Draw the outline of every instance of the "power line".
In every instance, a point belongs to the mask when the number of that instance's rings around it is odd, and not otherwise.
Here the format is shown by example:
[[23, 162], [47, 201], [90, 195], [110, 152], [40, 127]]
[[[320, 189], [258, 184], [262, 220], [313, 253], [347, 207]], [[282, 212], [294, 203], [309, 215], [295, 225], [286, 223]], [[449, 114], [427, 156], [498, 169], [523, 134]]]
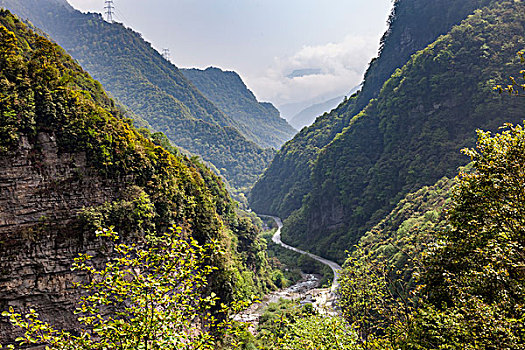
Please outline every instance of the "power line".
[[118, 21], [118, 19], [119, 19], [123, 21], [125, 23], [129, 25], [130, 25], [130, 22], [119, 9], [120, 8], [115, 8], [115, 12], [112, 14], [116, 15]]
[[106, 16], [106, 20], [111, 23], [113, 23], [113, 19], [115, 7], [114, 8], [113, 0], [105, 0], [105, 8], [104, 6]]

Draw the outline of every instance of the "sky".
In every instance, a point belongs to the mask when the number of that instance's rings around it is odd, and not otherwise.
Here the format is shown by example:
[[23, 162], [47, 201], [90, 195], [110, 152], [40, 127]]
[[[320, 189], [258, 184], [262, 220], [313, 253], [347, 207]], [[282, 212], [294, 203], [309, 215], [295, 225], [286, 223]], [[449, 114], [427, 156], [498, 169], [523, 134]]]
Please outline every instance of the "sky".
[[[377, 55], [380, 38], [386, 29], [386, 23], [392, 4], [391, 0], [114, 0], [116, 20], [139, 32], [160, 52], [165, 48], [169, 48], [172, 62], [179, 67], [205, 68], [211, 66], [237, 71], [259, 100], [272, 102], [278, 106], [293, 103], [308, 105], [346, 94], [361, 81], [370, 59]], [[76, 8], [82, 11], [103, 12], [105, 0], [67, 0]], [[307, 75], [301, 76], [300, 70], [306, 70]]]

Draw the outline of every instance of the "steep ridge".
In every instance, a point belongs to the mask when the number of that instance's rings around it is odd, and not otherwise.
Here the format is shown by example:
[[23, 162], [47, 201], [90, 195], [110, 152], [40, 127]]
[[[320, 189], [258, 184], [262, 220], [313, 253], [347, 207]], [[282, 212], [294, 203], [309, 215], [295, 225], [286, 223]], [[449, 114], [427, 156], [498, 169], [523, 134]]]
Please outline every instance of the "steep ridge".
[[[94, 231], [100, 227], [114, 226], [123, 239], [133, 241], [138, 237], [164, 231], [176, 223], [202, 244], [213, 239], [225, 247], [226, 255], [214, 257], [210, 263], [219, 269], [212, 275], [210, 288], [224, 301], [259, 294], [271, 287], [262, 245], [251, 221], [237, 216], [235, 206], [219, 178], [201, 164], [175, 152], [170, 153], [149, 140], [140, 134], [122, 114], [100, 86], [58, 46], [32, 32], [9, 12], [0, 10], [0, 169], [0, 311], [12, 306], [18, 309], [36, 308], [44, 319], [69, 329], [75, 328], [76, 316], [72, 313], [78, 293], [70, 284], [82, 277], [70, 271], [71, 263], [78, 254], [88, 252], [98, 261], [105, 259], [102, 241], [95, 238]], [[0, 343], [11, 341], [18, 335], [10, 325], [0, 320]]]
[[23, 19], [28, 19], [37, 27], [43, 30], [70, 53], [78, 62], [116, 98], [149, 123], [153, 128], [166, 134], [174, 144], [201, 156], [205, 160], [211, 162], [216, 168], [234, 187], [239, 188], [250, 186], [264, 169], [273, 155], [272, 151], [263, 149], [247, 138], [255, 138], [249, 128], [236, 122], [222, 112], [193, 86], [174, 65], [165, 60], [137, 33], [119, 23], [107, 23], [97, 14], [84, 14], [75, 10], [64, 1], [46, 0], [6, 0], [2, 4]]
[[348, 126], [353, 117], [365, 107], [373, 97], [377, 95], [383, 84], [396, 70], [404, 65], [412, 54], [422, 49], [448, 31], [476, 9], [496, 0], [439, 0], [430, 2], [425, 0], [397, 0], [389, 20], [389, 28], [381, 40], [381, 47], [378, 58], [372, 60], [366, 74], [361, 92], [352, 96], [330, 113], [319, 117], [312, 126], [305, 128], [280, 150], [267, 170], [251, 191], [250, 204], [258, 212], [276, 215], [285, 218], [301, 207], [304, 198], [311, 189], [311, 167], [322, 149], [335, 138], [335, 136]]
[[[432, 186], [425, 186], [415, 192], [407, 194], [385, 218], [362, 236], [357, 245], [361, 251], [354, 251], [350, 256], [357, 259], [372, 261], [377, 260], [388, 262], [389, 265], [394, 266], [395, 270], [400, 272], [395, 279], [401, 278], [407, 279], [412, 275], [414, 266], [422, 260], [422, 253], [428, 245], [434, 243], [436, 239], [435, 233], [445, 228], [447, 223], [445, 217], [446, 210], [450, 205], [452, 188], [455, 184], [455, 180], [444, 177]], [[363, 251], [367, 252], [366, 256], [361, 255]]]
[[285, 224], [284, 235], [286, 239], [301, 246], [315, 247], [316, 251], [343, 260], [344, 250], [354, 245], [363, 233], [384, 217], [405, 194], [426, 185], [431, 185], [444, 176], [453, 176], [457, 167], [465, 164], [468, 159], [460, 154], [460, 148], [473, 146], [476, 138], [475, 129], [494, 130], [506, 122], [517, 123], [523, 119], [525, 101], [498, 95], [492, 90], [496, 82], [504, 82], [506, 77], [520, 71], [519, 60], [516, 53], [525, 46], [525, 5], [519, 2], [505, 1], [477, 11], [449, 33], [416, 54], [386, 82], [380, 93], [320, 154], [313, 168], [312, 177], [313, 188], [300, 211], [296, 212]]
[[299, 130], [306, 126], [310, 125], [314, 122], [316, 118], [326, 112], [329, 112], [343, 102], [344, 98], [343, 96], [340, 96], [321, 103], [315, 104], [301, 111], [291, 118], [290, 123], [292, 126]]
[[255, 96], [248, 88], [237, 73], [230, 71], [223, 71], [218, 68], [210, 67], [204, 70], [194, 69], [181, 69], [181, 72], [212, 102], [235, 121], [251, 131], [254, 135], [254, 141], [258, 144], [264, 147], [272, 147], [278, 149], [295, 135], [296, 131], [280, 116], [280, 112], [270, 103], [262, 103], [258, 101]]

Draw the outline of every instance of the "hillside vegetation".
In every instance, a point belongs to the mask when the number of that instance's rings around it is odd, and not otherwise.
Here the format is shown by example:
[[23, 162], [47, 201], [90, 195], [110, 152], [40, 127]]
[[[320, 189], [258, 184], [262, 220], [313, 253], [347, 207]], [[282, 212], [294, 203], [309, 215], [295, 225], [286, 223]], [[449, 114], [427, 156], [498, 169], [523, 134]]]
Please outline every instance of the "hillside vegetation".
[[204, 160], [212, 163], [220, 174], [224, 176], [233, 186], [239, 189], [249, 187], [264, 169], [273, 156], [273, 151], [264, 149], [251, 140], [256, 138], [249, 128], [235, 121], [221, 111], [195, 88], [174, 65], [167, 61], [143, 39], [141, 35], [118, 23], [106, 23], [99, 14], [84, 14], [75, 10], [64, 1], [42, 0], [5, 0], [2, 5], [24, 19], [28, 20], [51, 36], [55, 41], [65, 49], [97, 80], [101, 82], [105, 89], [133, 112], [142, 118], [153, 128], [166, 134], [174, 144], [188, 151], [201, 156]]
[[[354, 245], [365, 231], [381, 220], [405, 194], [434, 183], [443, 176], [453, 177], [456, 168], [469, 161], [458, 152], [464, 147], [475, 145], [475, 129], [495, 130], [505, 122], [518, 122], [522, 120], [525, 101], [501, 96], [492, 90], [495, 85], [521, 69], [516, 53], [524, 46], [524, 7], [522, 3], [502, 2], [476, 12], [426, 48], [413, 55], [404, 67], [396, 71], [384, 85], [379, 95], [348, 122], [348, 126], [320, 151], [304, 139], [303, 148], [319, 155], [312, 154], [310, 177], [311, 182], [301, 188], [309, 187], [308, 196], [303, 200], [300, 191], [294, 192], [301, 208], [285, 222], [284, 240], [305, 247], [315, 247], [315, 251], [343, 261], [345, 249]], [[272, 172], [273, 165], [252, 192], [256, 196]], [[286, 153], [286, 147], [276, 156], [276, 162]], [[292, 182], [297, 179], [288, 177], [288, 181]], [[290, 147], [297, 141], [293, 141], [286, 146]], [[293, 208], [285, 207], [287, 213]], [[505, 107], [506, 115], [500, 112]], [[329, 115], [323, 120], [330, 121]]]
[[182, 69], [181, 71], [199, 90], [222, 111], [245, 128], [251, 130], [255, 142], [264, 147], [272, 147], [278, 149], [295, 135], [296, 131], [280, 116], [280, 112], [270, 103], [258, 102], [254, 94], [248, 88], [237, 73], [229, 71], [223, 71], [218, 68], [211, 67], [204, 70], [194, 69]]
[[312, 190], [311, 177], [312, 167], [321, 150], [331, 142], [370, 101], [370, 99], [376, 96], [385, 82], [394, 73], [397, 68], [401, 68], [416, 51], [423, 49], [442, 35], [447, 33], [454, 25], [458, 24], [476, 9], [495, 1], [493, 0], [439, 0], [430, 2], [425, 0], [395, 0], [394, 9], [389, 19], [389, 28], [381, 40], [381, 47], [377, 58], [372, 60], [366, 73], [361, 92], [352, 96], [344, 103], [330, 113], [319, 117], [313, 125], [304, 129], [289, 143], [284, 146], [273, 160], [269, 168], [251, 191], [250, 204], [257, 212], [270, 213], [285, 218], [301, 207], [304, 197]]
[[477, 148], [464, 151], [474, 162], [453, 181], [443, 179], [434, 186], [425, 188], [407, 196], [381, 224], [361, 239], [359, 247], [346, 262], [341, 283], [342, 307], [344, 317], [359, 334], [365, 348], [372, 349], [398, 348], [409, 349], [523, 349], [525, 345], [522, 320], [525, 314], [523, 309], [525, 277], [523, 271], [523, 199], [521, 195], [524, 189], [522, 173], [525, 153], [523, 147], [525, 133], [522, 126], [506, 125], [504, 131], [497, 135], [479, 131]]
[[[0, 10], [0, 318], [0, 349], [7, 343], [59, 349], [131, 349], [406, 350], [446, 349], [525, 350], [525, 127], [521, 125], [525, 109], [525, 3], [521, 1], [397, 0], [379, 57], [371, 63], [363, 89], [286, 144], [253, 190], [251, 200], [257, 210], [286, 215], [283, 241], [344, 263], [337, 295], [340, 313], [323, 313], [304, 300], [272, 302], [257, 320], [257, 335], [233, 317], [255, 297], [286, 283], [298, 273], [285, 270], [297, 266], [317, 270], [309, 261], [270, 247], [270, 252], [282, 261], [267, 256], [265, 236], [260, 236], [253, 213], [239, 211], [218, 174], [172, 145], [163, 133], [135, 127], [125, 112], [65, 50], [34, 31], [7, 10]], [[186, 100], [197, 112], [181, 106], [189, 121], [198, 119], [227, 130], [232, 117], [219, 111], [195, 89]], [[100, 26], [143, 41], [120, 25], [104, 23], [97, 15], [79, 15], [63, 0], [45, 0], [43, 9], [61, 9], [94, 21], [86, 26]], [[239, 85], [235, 93], [243, 93], [253, 108], [266, 107], [255, 102], [248, 90]], [[208, 92], [232, 114], [236, 108], [216, 93]], [[182, 74], [166, 68], [165, 75]]]
[[[62, 292], [58, 289], [45, 296], [35, 299], [32, 293], [38, 293], [39, 284], [31, 278], [68, 279], [71, 272], [60, 272], [61, 261], [55, 256], [61, 251], [72, 260], [87, 243], [96, 241], [93, 233], [99, 228], [113, 226], [125, 240], [133, 242], [141, 237], [163, 233], [176, 223], [202, 245], [215, 241], [226, 252], [208, 261], [215, 268], [208, 287], [223, 301], [248, 298], [273, 288], [262, 242], [258, 237], [258, 230], [250, 220], [237, 215], [235, 205], [218, 176], [194, 159], [190, 159], [176, 151], [170, 153], [158, 145], [164, 139], [158, 134], [144, 136], [135, 129], [104, 91], [63, 49], [33, 32], [7, 11], [1, 9], [0, 14], [0, 114], [0, 159], [6, 167], [13, 167], [18, 159], [27, 159], [26, 168], [41, 181], [36, 189], [25, 186], [15, 187], [15, 193], [2, 200], [10, 205], [0, 211], [0, 219], [3, 223], [0, 256], [2, 276], [0, 298], [0, 309], [5, 310], [7, 303], [33, 299], [33, 307], [53, 300]], [[38, 205], [29, 209], [31, 214], [49, 206], [51, 214], [32, 221], [21, 201], [34, 195]], [[21, 289], [4, 278], [17, 272], [18, 262], [34, 258], [18, 279], [32, 288]], [[22, 179], [4, 177], [17, 172], [2, 172], [4, 186]], [[55, 305], [41, 310], [44, 316], [69, 305], [59, 307]], [[12, 211], [26, 213], [15, 217], [20, 225], [10, 225]], [[3, 339], [16, 334], [1, 332]], [[32, 257], [33, 248], [38, 251], [38, 258]], [[49, 252], [45, 250], [48, 245], [54, 246]]]

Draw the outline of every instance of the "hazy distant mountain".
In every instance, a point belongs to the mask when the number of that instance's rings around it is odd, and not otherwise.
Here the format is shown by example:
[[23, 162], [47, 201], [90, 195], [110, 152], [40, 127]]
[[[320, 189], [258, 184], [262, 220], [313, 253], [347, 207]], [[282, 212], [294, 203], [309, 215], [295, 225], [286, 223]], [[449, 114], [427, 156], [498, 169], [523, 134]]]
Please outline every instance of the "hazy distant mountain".
[[308, 126], [312, 124], [318, 116], [330, 111], [337, 106], [342, 102], [344, 98], [343, 95], [318, 104], [315, 104], [303, 110], [297, 114], [290, 120], [290, 124], [295, 128], [299, 130], [306, 126]]
[[205, 160], [211, 162], [222, 175], [233, 185], [238, 188], [250, 186], [267, 165], [274, 153], [270, 150], [265, 150], [246, 138], [253, 136], [250, 128], [237, 122], [222, 112], [187, 80], [177, 67], [164, 59], [140, 34], [118, 23], [108, 23], [98, 14], [85, 14], [75, 10], [63, 0], [3, 0], [3, 5], [24, 19], [28, 19], [37, 27], [43, 30], [70, 53], [77, 61], [115, 97], [135, 113], [143, 118], [154, 128], [165, 133], [176, 145], [201, 156]]
[[[303, 127], [311, 125], [315, 120], [318, 117], [325, 113], [329, 112], [343, 102], [345, 96], [340, 96], [318, 103], [316, 103], [302, 110], [290, 118], [289, 122], [292, 126], [298, 130], [301, 130]], [[352, 89], [348, 94], [347, 97], [351, 96], [362, 88], [362, 83]]]
[[280, 104], [277, 107], [280, 112], [282, 117], [286, 119], [289, 123], [297, 114], [306, 109], [316, 104], [321, 104], [336, 97], [333, 95], [323, 95], [310, 99], [304, 100], [299, 102], [295, 102]]
[[308, 69], [303, 69], [295, 70], [288, 75], [286, 76], [291, 79], [296, 78], [304, 77], [305, 76], [316, 75], [321, 74], [322, 70], [317, 68], [312, 68]]
[[282, 117], [286, 119], [289, 123], [295, 115], [306, 108], [308, 108], [312, 103], [313, 102], [307, 103], [309, 102], [299, 102], [295, 103], [288, 103], [280, 105], [277, 106], [277, 107], [281, 113]]
[[258, 144], [264, 147], [273, 147], [278, 149], [295, 135], [296, 131], [289, 125], [285, 119], [281, 118], [279, 111], [270, 103], [262, 103], [258, 101], [253, 93], [248, 88], [237, 73], [230, 71], [223, 71], [218, 68], [210, 67], [205, 70], [193, 69], [181, 69], [182, 73], [212, 102], [235, 121], [250, 129], [254, 136], [254, 141]]

